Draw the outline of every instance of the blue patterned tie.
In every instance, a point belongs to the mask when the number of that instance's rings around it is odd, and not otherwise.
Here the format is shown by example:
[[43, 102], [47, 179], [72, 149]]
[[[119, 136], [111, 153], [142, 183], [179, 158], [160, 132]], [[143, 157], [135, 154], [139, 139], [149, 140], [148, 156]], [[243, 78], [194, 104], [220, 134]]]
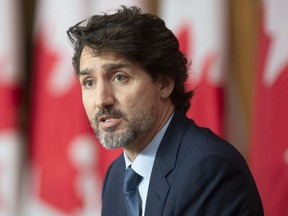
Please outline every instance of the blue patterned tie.
[[141, 198], [138, 191], [137, 187], [140, 182], [142, 178], [140, 175], [139, 175], [129, 166], [126, 171], [125, 173], [124, 180], [124, 189], [123, 187], [125, 201], [127, 213], [128, 216], [139, 216], [142, 214], [142, 210], [141, 206], [142, 206], [141, 202]]

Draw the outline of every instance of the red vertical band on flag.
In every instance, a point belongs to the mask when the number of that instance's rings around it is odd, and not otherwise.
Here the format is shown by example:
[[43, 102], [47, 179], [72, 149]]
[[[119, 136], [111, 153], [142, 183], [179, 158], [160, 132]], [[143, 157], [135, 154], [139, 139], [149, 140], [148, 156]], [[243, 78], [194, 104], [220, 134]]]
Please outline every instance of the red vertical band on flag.
[[[285, 51], [280, 49], [286, 49], [287, 54], [288, 47], [281, 45], [281, 36], [283, 39], [282, 30], [278, 31], [281, 24], [274, 17], [281, 16], [280, 22], [284, 22], [283, 15], [288, 18], [287, 12], [281, 14], [282, 9], [288, 10], [288, 4], [284, 5], [277, 1], [271, 1], [269, 6], [266, 0], [263, 4], [263, 9], [261, 15], [259, 38], [258, 59], [255, 83], [254, 105], [253, 118], [253, 125], [250, 161], [252, 171], [254, 175], [263, 203], [265, 215], [269, 216], [280, 215], [288, 215], [288, 209], [287, 203], [288, 197], [288, 132], [287, 134], [288, 123], [288, 55], [286, 55], [284, 64], [279, 64], [278, 60], [282, 58]], [[273, 69], [269, 80], [265, 81], [265, 77], [269, 72], [271, 62], [277, 66]], [[274, 7], [279, 8], [275, 14]]]

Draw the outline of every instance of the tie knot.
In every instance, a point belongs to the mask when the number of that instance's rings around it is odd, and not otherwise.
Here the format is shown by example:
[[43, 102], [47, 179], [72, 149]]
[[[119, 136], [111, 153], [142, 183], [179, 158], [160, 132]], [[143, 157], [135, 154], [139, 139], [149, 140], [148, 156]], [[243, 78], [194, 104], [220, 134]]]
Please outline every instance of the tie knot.
[[124, 180], [124, 191], [135, 190], [140, 182], [142, 177], [134, 171], [131, 167], [132, 166], [129, 166], [126, 171], [125, 173]]

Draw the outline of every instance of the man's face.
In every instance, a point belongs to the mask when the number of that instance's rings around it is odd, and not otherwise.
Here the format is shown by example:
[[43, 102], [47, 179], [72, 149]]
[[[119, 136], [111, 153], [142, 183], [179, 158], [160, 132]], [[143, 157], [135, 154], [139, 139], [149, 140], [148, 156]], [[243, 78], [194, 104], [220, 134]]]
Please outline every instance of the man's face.
[[110, 149], [135, 145], [144, 147], [155, 136], [159, 129], [161, 122], [160, 115], [162, 107], [160, 92], [161, 86], [159, 81], [153, 81], [149, 74], [139, 66], [133, 63], [122, 56], [111, 52], [103, 54], [95, 57], [89, 48], [85, 47], [81, 55], [80, 62], [80, 72], [79, 77], [82, 88], [82, 98], [85, 110], [90, 121], [93, 129], [104, 147]]

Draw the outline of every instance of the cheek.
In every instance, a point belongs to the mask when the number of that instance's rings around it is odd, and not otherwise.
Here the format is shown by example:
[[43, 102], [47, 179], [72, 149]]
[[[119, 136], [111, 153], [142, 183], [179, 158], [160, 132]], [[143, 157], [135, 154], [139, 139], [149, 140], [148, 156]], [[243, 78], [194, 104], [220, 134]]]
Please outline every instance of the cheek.
[[143, 110], [149, 109], [150, 108], [156, 104], [157, 104], [157, 92], [152, 89], [145, 89], [142, 91], [140, 91], [136, 94], [132, 96], [130, 96], [130, 99], [127, 104], [129, 104], [131, 109], [135, 110], [136, 112], [140, 112]]
[[86, 94], [82, 94], [82, 100], [83, 106], [85, 110], [86, 114], [90, 120], [93, 116], [93, 106], [91, 98], [89, 100], [89, 96]]

